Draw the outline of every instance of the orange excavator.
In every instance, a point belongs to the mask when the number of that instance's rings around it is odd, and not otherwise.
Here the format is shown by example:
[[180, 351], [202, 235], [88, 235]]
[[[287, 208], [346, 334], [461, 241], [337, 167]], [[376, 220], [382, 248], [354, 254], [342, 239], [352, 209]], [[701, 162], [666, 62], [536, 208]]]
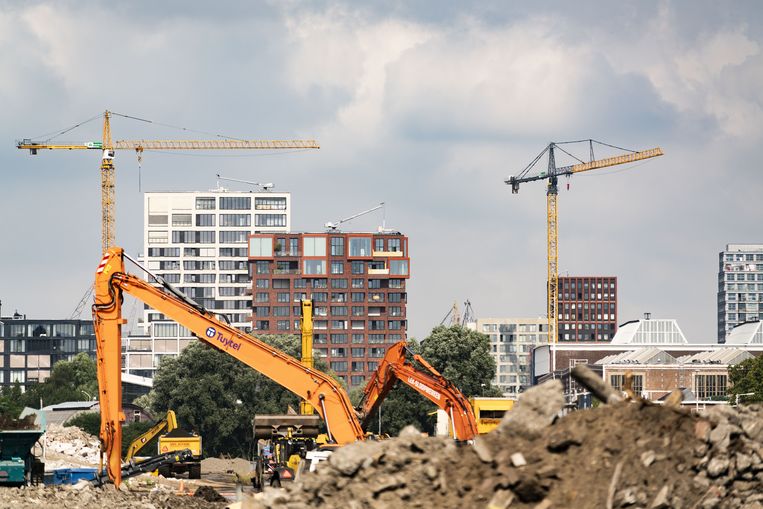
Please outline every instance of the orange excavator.
[[324, 420], [330, 440], [340, 445], [364, 439], [365, 437], [346, 392], [333, 378], [313, 368], [304, 366], [297, 360], [275, 348], [220, 321], [211, 313], [175, 289], [161, 278], [144, 270], [163, 286], [162, 290], [125, 271], [124, 258], [140, 266], [123, 252], [123, 248], [113, 247], [107, 250], [96, 272], [95, 279], [95, 302], [93, 306], [93, 319], [97, 341], [97, 369], [101, 415], [100, 437], [101, 441], [101, 462], [105, 453], [107, 460], [106, 468], [108, 476], [117, 486], [121, 483], [122, 473], [121, 455], [122, 427], [125, 418], [122, 407], [121, 368], [121, 326], [126, 323], [121, 312], [124, 291], [191, 330], [199, 339], [236, 358], [279, 384], [310, 404]]
[[[478, 433], [477, 425], [471, 405], [461, 391], [443, 376], [419, 355], [411, 352], [408, 348], [406, 342], [402, 341], [391, 346], [375, 372], [367, 384], [360, 404], [357, 408], [360, 414], [363, 427], [365, 428], [371, 416], [398, 380], [406, 384], [446, 412], [450, 419], [452, 436], [457, 440], [462, 441], [472, 440]], [[414, 360], [423, 366], [428, 372], [417, 369], [405, 356], [409, 352]]]

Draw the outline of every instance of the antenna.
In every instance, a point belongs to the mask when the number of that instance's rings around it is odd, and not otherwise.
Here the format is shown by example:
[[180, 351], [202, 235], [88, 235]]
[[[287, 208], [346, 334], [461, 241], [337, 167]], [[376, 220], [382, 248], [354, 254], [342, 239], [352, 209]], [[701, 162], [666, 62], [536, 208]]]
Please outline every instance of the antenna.
[[261, 183], [244, 180], [223, 177], [219, 174], [217, 174], [218, 183], [217, 184], [219, 189], [220, 186], [219, 181], [222, 180], [243, 183], [248, 184], [259, 187], [265, 191], [271, 191], [274, 187], [274, 183]]
[[338, 220], [335, 222], [327, 222], [323, 225], [327, 230], [336, 231], [340, 225], [344, 223], [358, 217], [383, 208], [383, 219], [382, 226], [380, 231], [384, 231], [386, 224], [386, 213], [385, 202], [381, 202], [380, 204], [374, 207], [364, 211], [358, 213], [343, 219]]

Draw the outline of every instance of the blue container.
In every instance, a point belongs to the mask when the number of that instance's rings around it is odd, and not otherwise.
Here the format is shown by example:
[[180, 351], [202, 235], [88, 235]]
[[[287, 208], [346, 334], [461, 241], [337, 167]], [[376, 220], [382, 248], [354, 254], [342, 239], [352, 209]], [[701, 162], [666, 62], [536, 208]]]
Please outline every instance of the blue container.
[[54, 485], [67, 484], [75, 484], [81, 480], [91, 480], [95, 478], [97, 469], [93, 468], [65, 468], [53, 470], [51, 476], [45, 475], [45, 483]]

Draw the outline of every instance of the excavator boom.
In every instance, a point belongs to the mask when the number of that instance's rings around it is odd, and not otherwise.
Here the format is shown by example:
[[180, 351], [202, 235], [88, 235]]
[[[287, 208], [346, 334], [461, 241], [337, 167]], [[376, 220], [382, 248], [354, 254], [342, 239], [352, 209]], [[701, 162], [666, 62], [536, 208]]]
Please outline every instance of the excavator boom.
[[464, 441], [473, 439], [478, 433], [476, 421], [470, 404], [462, 392], [446, 379], [419, 355], [414, 355], [414, 359], [423, 365], [430, 372], [425, 372], [418, 369], [406, 359], [407, 346], [404, 341], [391, 346], [366, 386], [359, 413], [362, 415], [364, 428], [372, 415], [398, 380], [408, 385], [447, 413], [451, 421], [453, 437], [458, 440]]
[[261, 341], [217, 320], [208, 312], [188, 299], [183, 299], [156, 288], [139, 278], [125, 272], [122, 247], [108, 248], [96, 272], [96, 292], [93, 313], [95, 331], [97, 339], [97, 361], [101, 415], [101, 438], [102, 452], [108, 456], [108, 474], [117, 486], [121, 480], [121, 423], [125, 420], [121, 408], [121, 325], [126, 322], [121, 317], [122, 292], [126, 292], [189, 329], [201, 340], [234, 357], [276, 382], [311, 404], [325, 421], [329, 437], [340, 445], [364, 439], [364, 434], [346, 392], [333, 378], [319, 371], [303, 366], [300, 361]]
[[176, 415], [173, 410], [168, 410], [166, 417], [158, 422], [148, 430], [133, 440], [127, 450], [125, 457], [125, 461], [129, 461], [135, 456], [154, 438], [161, 433], [165, 432], [170, 432], [178, 427], [177, 422]]

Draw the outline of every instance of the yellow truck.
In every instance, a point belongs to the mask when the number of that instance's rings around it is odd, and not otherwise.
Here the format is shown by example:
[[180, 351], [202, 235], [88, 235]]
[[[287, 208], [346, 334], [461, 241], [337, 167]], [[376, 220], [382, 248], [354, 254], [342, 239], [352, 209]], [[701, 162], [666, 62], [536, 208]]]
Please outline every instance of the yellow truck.
[[154, 438], [162, 432], [167, 432], [158, 438], [158, 454], [163, 454], [180, 451], [187, 449], [192, 452], [193, 457], [189, 460], [167, 464], [160, 467], [157, 472], [165, 477], [169, 477], [173, 474], [179, 474], [187, 472], [190, 479], [200, 479], [201, 465], [202, 444], [201, 437], [196, 434], [178, 428], [175, 412], [169, 409], [165, 418], [159, 421], [147, 431], [135, 439], [128, 448], [125, 460], [129, 462]]
[[469, 400], [473, 410], [477, 422], [478, 434], [484, 434], [489, 432], [497, 427], [506, 412], [513, 408], [515, 401], [511, 399], [499, 397], [474, 397]]

